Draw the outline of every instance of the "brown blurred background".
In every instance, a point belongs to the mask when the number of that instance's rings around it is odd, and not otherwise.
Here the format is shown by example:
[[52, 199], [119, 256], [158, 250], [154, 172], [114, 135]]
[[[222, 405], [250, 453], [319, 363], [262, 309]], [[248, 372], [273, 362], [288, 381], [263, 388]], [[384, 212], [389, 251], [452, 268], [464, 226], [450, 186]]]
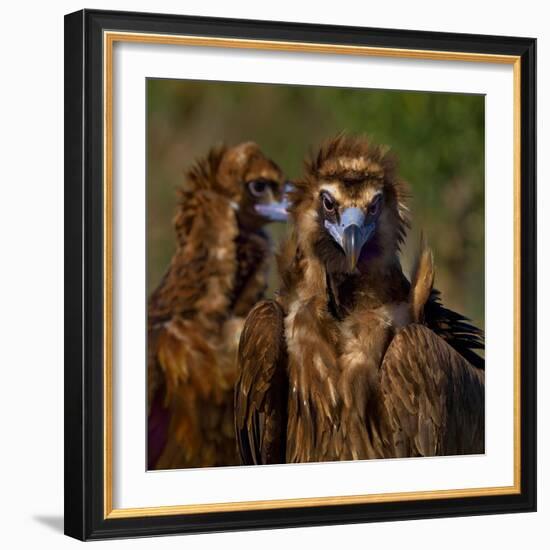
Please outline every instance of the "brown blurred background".
[[[198, 156], [204, 155], [212, 145], [223, 142], [230, 145], [249, 140], [256, 141], [281, 167], [290, 179], [300, 175], [305, 154], [325, 139], [341, 131], [367, 134], [376, 142], [389, 145], [398, 155], [401, 175], [411, 186], [413, 223], [403, 254], [404, 269], [408, 273], [422, 230], [434, 252], [436, 268], [436, 286], [442, 291], [444, 303], [469, 317], [480, 327], [484, 328], [484, 96], [475, 95], [273, 85], [149, 79], [147, 85], [147, 288], [150, 293], [159, 282], [173, 252], [175, 243], [171, 222], [175, 207], [176, 189], [184, 184], [184, 173]], [[285, 233], [285, 225], [277, 224], [269, 227], [276, 243]], [[271, 278], [270, 293], [278, 286], [274, 271]]]

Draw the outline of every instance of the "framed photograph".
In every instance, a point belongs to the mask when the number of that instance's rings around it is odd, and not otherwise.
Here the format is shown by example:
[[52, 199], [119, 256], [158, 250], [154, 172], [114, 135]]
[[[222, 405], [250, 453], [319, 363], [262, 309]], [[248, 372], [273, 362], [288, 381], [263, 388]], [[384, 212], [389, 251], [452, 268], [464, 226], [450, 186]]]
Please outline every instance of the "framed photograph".
[[65, 17], [65, 533], [81, 540], [532, 511], [536, 509], [536, 378], [535, 39], [84, 10]]

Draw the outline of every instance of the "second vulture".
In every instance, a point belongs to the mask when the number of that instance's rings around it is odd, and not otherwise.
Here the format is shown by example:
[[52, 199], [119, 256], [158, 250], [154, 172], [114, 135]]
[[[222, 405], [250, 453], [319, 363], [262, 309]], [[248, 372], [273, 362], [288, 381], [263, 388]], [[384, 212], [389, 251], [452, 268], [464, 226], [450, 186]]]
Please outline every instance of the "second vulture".
[[233, 147], [214, 148], [188, 171], [185, 189], [181, 191], [174, 227], [177, 235], [177, 246], [169, 266], [159, 285], [151, 295], [148, 304], [148, 468], [157, 469], [236, 465], [238, 460], [233, 421], [233, 389], [236, 378], [236, 352], [244, 319], [255, 303], [262, 298], [267, 284], [267, 272], [271, 244], [264, 227], [268, 222], [286, 219], [283, 174], [277, 165], [265, 155], [255, 143], [247, 142]]
[[290, 217], [294, 228], [278, 259], [282, 288], [277, 300], [260, 302], [249, 314], [241, 336], [238, 356], [240, 372], [235, 391], [235, 421], [239, 450], [243, 464], [262, 464], [484, 453], [484, 359], [475, 351], [484, 348], [484, 335], [462, 316], [444, 307], [433, 287], [434, 271], [431, 251], [423, 245], [410, 282], [403, 273], [398, 253], [409, 225], [406, 186], [397, 176], [395, 160], [381, 147], [371, 145], [365, 138], [341, 136], [326, 143], [307, 164], [305, 178], [296, 182], [290, 197]]

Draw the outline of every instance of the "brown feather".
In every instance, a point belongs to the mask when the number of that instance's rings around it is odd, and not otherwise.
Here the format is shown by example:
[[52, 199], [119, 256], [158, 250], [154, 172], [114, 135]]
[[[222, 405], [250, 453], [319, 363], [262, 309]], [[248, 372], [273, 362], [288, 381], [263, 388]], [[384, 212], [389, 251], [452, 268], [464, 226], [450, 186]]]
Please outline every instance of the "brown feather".
[[413, 321], [417, 323], [424, 323], [424, 308], [432, 293], [435, 276], [435, 272], [432, 252], [428, 247], [422, 235], [420, 250], [414, 267], [412, 276], [409, 300], [411, 305], [412, 317]]
[[235, 391], [235, 421], [238, 447], [243, 461], [248, 464], [273, 463], [285, 462], [286, 418], [286, 404], [288, 388], [286, 369], [286, 354], [283, 322], [284, 314], [280, 306], [274, 301], [265, 301], [258, 304], [249, 314], [241, 336], [238, 354], [240, 369], [239, 377]]
[[385, 356], [381, 370], [381, 390], [390, 425], [394, 434], [395, 456], [423, 456], [465, 454], [478, 454], [484, 452], [484, 372], [471, 366], [462, 356], [426, 327], [414, 324], [400, 331], [394, 338]]

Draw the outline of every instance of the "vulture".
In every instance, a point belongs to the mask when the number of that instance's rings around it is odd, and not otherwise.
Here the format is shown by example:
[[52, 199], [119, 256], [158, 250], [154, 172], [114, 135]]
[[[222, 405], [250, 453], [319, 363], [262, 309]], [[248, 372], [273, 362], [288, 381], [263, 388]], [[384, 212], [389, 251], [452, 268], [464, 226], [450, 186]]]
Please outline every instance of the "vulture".
[[431, 250], [422, 243], [410, 281], [403, 273], [399, 251], [410, 225], [408, 206], [409, 188], [398, 176], [396, 159], [387, 147], [371, 144], [366, 137], [341, 135], [325, 143], [307, 162], [304, 177], [294, 183], [290, 194], [289, 219], [293, 228], [278, 257], [282, 286], [275, 300], [260, 301], [248, 315], [238, 349], [239, 376], [235, 389], [235, 424], [240, 457], [243, 464], [291, 463], [484, 453], [484, 358], [477, 351], [484, 349], [484, 335], [463, 316], [443, 306], [439, 292], [433, 288], [435, 270]]
[[230, 148], [220, 147], [212, 149], [206, 157], [197, 161], [187, 174], [185, 188], [180, 190], [177, 212], [173, 223], [177, 239], [176, 250], [160, 283], [148, 300], [147, 396], [148, 400], [148, 469], [163, 469], [239, 464], [234, 431], [233, 390], [237, 375], [236, 355], [240, 334], [247, 314], [262, 297], [266, 288], [268, 264], [272, 247], [263, 226], [271, 221], [283, 221], [287, 217], [283, 176], [279, 167], [263, 153], [255, 143], [247, 142]]

